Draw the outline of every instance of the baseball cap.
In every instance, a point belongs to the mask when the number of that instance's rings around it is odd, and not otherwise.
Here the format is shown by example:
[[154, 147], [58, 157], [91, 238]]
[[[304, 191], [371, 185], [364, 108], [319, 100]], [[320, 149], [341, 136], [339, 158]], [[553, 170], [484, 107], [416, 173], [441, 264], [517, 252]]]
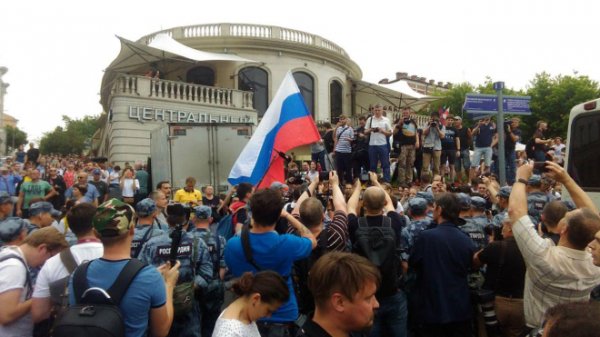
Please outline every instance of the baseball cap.
[[154, 200], [150, 198], [146, 198], [140, 201], [139, 201], [135, 207], [136, 213], [139, 217], [146, 217], [151, 215], [151, 214], [155, 212], [156, 208], [156, 204]]
[[50, 213], [53, 217], [57, 216], [61, 216], [62, 214], [60, 211], [56, 210], [50, 202], [44, 201], [39, 201], [41, 202], [36, 202], [31, 205], [29, 209], [29, 216], [35, 216], [42, 213]]
[[464, 210], [469, 210], [471, 206], [471, 200], [470, 196], [464, 193], [458, 193], [457, 196], [461, 210], [466, 211]]
[[95, 175], [97, 175], [101, 174], [101, 170], [97, 168], [95, 169], [91, 172]]
[[3, 242], [9, 242], [15, 239], [21, 232], [26, 226], [26, 221], [18, 217], [8, 217], [0, 222], [0, 240]]
[[456, 122], [456, 120], [461, 121], [462, 121], [462, 118], [459, 116], [454, 116], [453, 118]]
[[11, 203], [13, 203], [13, 199], [7, 192], [3, 191], [1, 191], [0, 194], [0, 204]]
[[425, 211], [427, 208], [427, 200], [423, 198], [417, 197], [416, 197], [409, 200], [409, 208], [411, 211], [419, 213]]
[[471, 204], [473, 208], [480, 209], [485, 209], [486, 207], [486, 201], [484, 198], [477, 196], [473, 196], [469, 199], [471, 199]]
[[200, 219], [207, 219], [211, 217], [212, 215], [212, 210], [210, 207], [203, 205], [202, 205], [194, 208], [194, 212], [197, 218]]
[[126, 233], [131, 227], [135, 225], [135, 212], [133, 207], [117, 199], [113, 198], [105, 202], [98, 207], [92, 221], [94, 229], [103, 237], [114, 237]]
[[541, 186], [542, 180], [541, 176], [536, 174], [533, 174], [528, 180], [528, 185], [535, 186]]
[[508, 198], [509, 198], [510, 195], [512, 190], [512, 187], [508, 186], [505, 186], [501, 187], [497, 194], [497, 197]]
[[428, 203], [429, 204], [433, 204], [434, 202], [434, 198], [433, 193], [430, 192], [420, 191], [418, 193], [417, 191], [416, 197], [422, 198], [426, 200]]

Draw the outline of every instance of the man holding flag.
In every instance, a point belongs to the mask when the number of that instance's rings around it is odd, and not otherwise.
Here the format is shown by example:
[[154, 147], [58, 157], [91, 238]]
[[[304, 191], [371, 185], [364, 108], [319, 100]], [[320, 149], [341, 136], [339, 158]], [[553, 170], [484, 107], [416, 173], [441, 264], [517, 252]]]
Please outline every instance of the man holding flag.
[[321, 139], [315, 123], [305, 104], [297, 85], [291, 73], [288, 72], [252, 137], [241, 153], [231, 170], [228, 180], [233, 186], [243, 182], [247, 182], [256, 185], [258, 189], [270, 186], [273, 181], [284, 182], [284, 157], [286, 152], [296, 147], [316, 142]]

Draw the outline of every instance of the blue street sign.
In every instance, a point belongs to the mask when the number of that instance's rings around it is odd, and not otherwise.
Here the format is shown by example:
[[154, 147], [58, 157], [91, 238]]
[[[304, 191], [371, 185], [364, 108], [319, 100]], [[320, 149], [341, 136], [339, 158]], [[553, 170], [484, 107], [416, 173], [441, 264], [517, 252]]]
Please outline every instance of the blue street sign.
[[[467, 94], [463, 109], [470, 115], [487, 115], [496, 114], [498, 111], [498, 98], [496, 95], [476, 94]], [[529, 108], [530, 96], [503, 96], [503, 110], [505, 114], [524, 115], [530, 115], [531, 113]]]

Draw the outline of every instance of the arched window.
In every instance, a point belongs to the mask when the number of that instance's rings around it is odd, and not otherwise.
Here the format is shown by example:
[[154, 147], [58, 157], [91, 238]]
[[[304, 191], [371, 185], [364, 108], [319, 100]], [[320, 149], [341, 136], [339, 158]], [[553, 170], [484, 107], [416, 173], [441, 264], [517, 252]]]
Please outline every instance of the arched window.
[[263, 69], [256, 67], [248, 67], [241, 69], [238, 73], [238, 90], [253, 91], [253, 107], [257, 111], [259, 119], [263, 116], [268, 106], [268, 73]]
[[298, 71], [293, 74], [295, 80], [304, 99], [306, 105], [313, 118], [315, 117], [314, 110], [314, 80], [312, 76], [307, 73]]
[[186, 82], [189, 83], [204, 85], [209, 86], [214, 86], [215, 80], [215, 76], [214, 72], [211, 68], [203, 66], [199, 66], [189, 70], [186, 75]]
[[331, 121], [336, 121], [342, 113], [342, 102], [343, 90], [342, 85], [338, 80], [333, 80], [330, 84], [330, 109]]

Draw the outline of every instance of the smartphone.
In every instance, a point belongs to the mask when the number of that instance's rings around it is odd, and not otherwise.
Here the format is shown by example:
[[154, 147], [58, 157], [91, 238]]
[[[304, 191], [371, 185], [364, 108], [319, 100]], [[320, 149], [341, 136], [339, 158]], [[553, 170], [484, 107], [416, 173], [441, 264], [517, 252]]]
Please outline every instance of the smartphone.
[[538, 161], [534, 162], [534, 167], [533, 165], [534, 170], [537, 170], [542, 172], [546, 172], [549, 170], [546, 167], [546, 163], [542, 161]]

